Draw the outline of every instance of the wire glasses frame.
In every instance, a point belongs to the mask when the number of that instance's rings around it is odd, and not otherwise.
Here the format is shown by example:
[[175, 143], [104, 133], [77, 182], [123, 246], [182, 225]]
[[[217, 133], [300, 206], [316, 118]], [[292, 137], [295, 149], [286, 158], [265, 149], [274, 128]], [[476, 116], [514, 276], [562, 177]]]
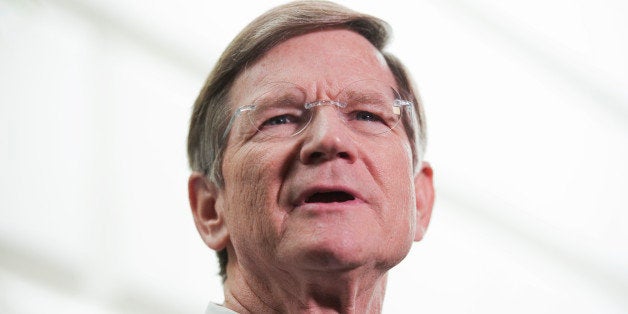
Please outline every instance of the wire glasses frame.
[[268, 83], [260, 91], [254, 101], [250, 104], [239, 107], [231, 117], [223, 134], [222, 143], [226, 140], [238, 116], [245, 116], [252, 127], [258, 132], [271, 138], [285, 138], [297, 135], [304, 131], [313, 119], [314, 113], [314, 108], [325, 106], [334, 107], [342, 121], [353, 131], [368, 135], [379, 135], [389, 132], [397, 126], [401, 120], [404, 112], [411, 114], [413, 106], [411, 101], [402, 99], [401, 94], [388, 84], [375, 80], [361, 80], [350, 84], [343, 88], [334, 100], [319, 100], [308, 102], [304, 88], [292, 83], [284, 82]]

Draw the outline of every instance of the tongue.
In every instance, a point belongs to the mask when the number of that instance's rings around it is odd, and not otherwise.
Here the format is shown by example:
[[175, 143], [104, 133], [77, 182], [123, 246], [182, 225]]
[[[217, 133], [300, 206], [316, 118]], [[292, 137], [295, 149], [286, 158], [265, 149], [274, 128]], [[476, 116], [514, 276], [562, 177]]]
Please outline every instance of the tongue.
[[345, 192], [334, 192], [316, 193], [310, 197], [304, 202], [308, 203], [322, 203], [343, 202], [352, 200], [356, 199], [353, 196]]

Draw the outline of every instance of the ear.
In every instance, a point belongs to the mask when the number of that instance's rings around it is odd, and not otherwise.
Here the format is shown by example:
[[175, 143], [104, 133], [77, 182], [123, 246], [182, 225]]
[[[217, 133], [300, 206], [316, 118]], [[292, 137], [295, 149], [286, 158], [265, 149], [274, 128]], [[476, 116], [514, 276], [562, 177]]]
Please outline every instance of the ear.
[[414, 241], [420, 241], [423, 237], [426, 231], [430, 221], [434, 200], [433, 171], [429, 163], [423, 162], [421, 166], [421, 170], [416, 174], [414, 179], [416, 200], [417, 216], [416, 230]]
[[195, 224], [200, 235], [205, 243], [214, 250], [219, 251], [225, 248], [229, 239], [229, 234], [225, 222], [222, 205], [221, 190], [213, 183], [208, 180], [202, 173], [195, 172], [190, 175], [188, 183], [188, 188], [189, 200]]

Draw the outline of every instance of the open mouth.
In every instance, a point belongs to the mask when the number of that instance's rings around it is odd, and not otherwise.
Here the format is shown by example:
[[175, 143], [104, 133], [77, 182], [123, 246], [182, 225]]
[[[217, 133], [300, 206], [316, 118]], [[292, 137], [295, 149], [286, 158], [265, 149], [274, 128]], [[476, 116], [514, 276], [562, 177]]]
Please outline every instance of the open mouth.
[[355, 200], [354, 196], [346, 192], [340, 191], [333, 191], [331, 192], [324, 192], [316, 193], [312, 195], [305, 200], [305, 203], [326, 203], [341, 202], [345, 202]]

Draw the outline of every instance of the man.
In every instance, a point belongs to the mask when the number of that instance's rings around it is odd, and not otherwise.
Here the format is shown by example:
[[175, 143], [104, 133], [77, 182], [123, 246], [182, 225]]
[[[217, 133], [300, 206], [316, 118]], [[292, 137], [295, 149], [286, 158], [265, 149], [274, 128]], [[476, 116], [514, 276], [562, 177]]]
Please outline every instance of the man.
[[388, 25], [383, 21], [328, 2], [306, 1], [283, 5], [264, 14], [247, 26], [227, 48], [211, 73], [195, 104], [188, 141], [188, 155], [193, 172], [188, 183], [190, 203], [196, 226], [205, 243], [218, 252], [224, 284], [225, 306], [210, 305], [206, 313], [328, 312], [377, 313], [381, 311], [388, 271], [406, 256], [413, 242], [421, 239], [429, 222], [434, 196], [431, 167], [421, 159], [425, 148], [425, 130], [422, 109], [403, 66], [391, 55], [383, 51], [388, 37]]

